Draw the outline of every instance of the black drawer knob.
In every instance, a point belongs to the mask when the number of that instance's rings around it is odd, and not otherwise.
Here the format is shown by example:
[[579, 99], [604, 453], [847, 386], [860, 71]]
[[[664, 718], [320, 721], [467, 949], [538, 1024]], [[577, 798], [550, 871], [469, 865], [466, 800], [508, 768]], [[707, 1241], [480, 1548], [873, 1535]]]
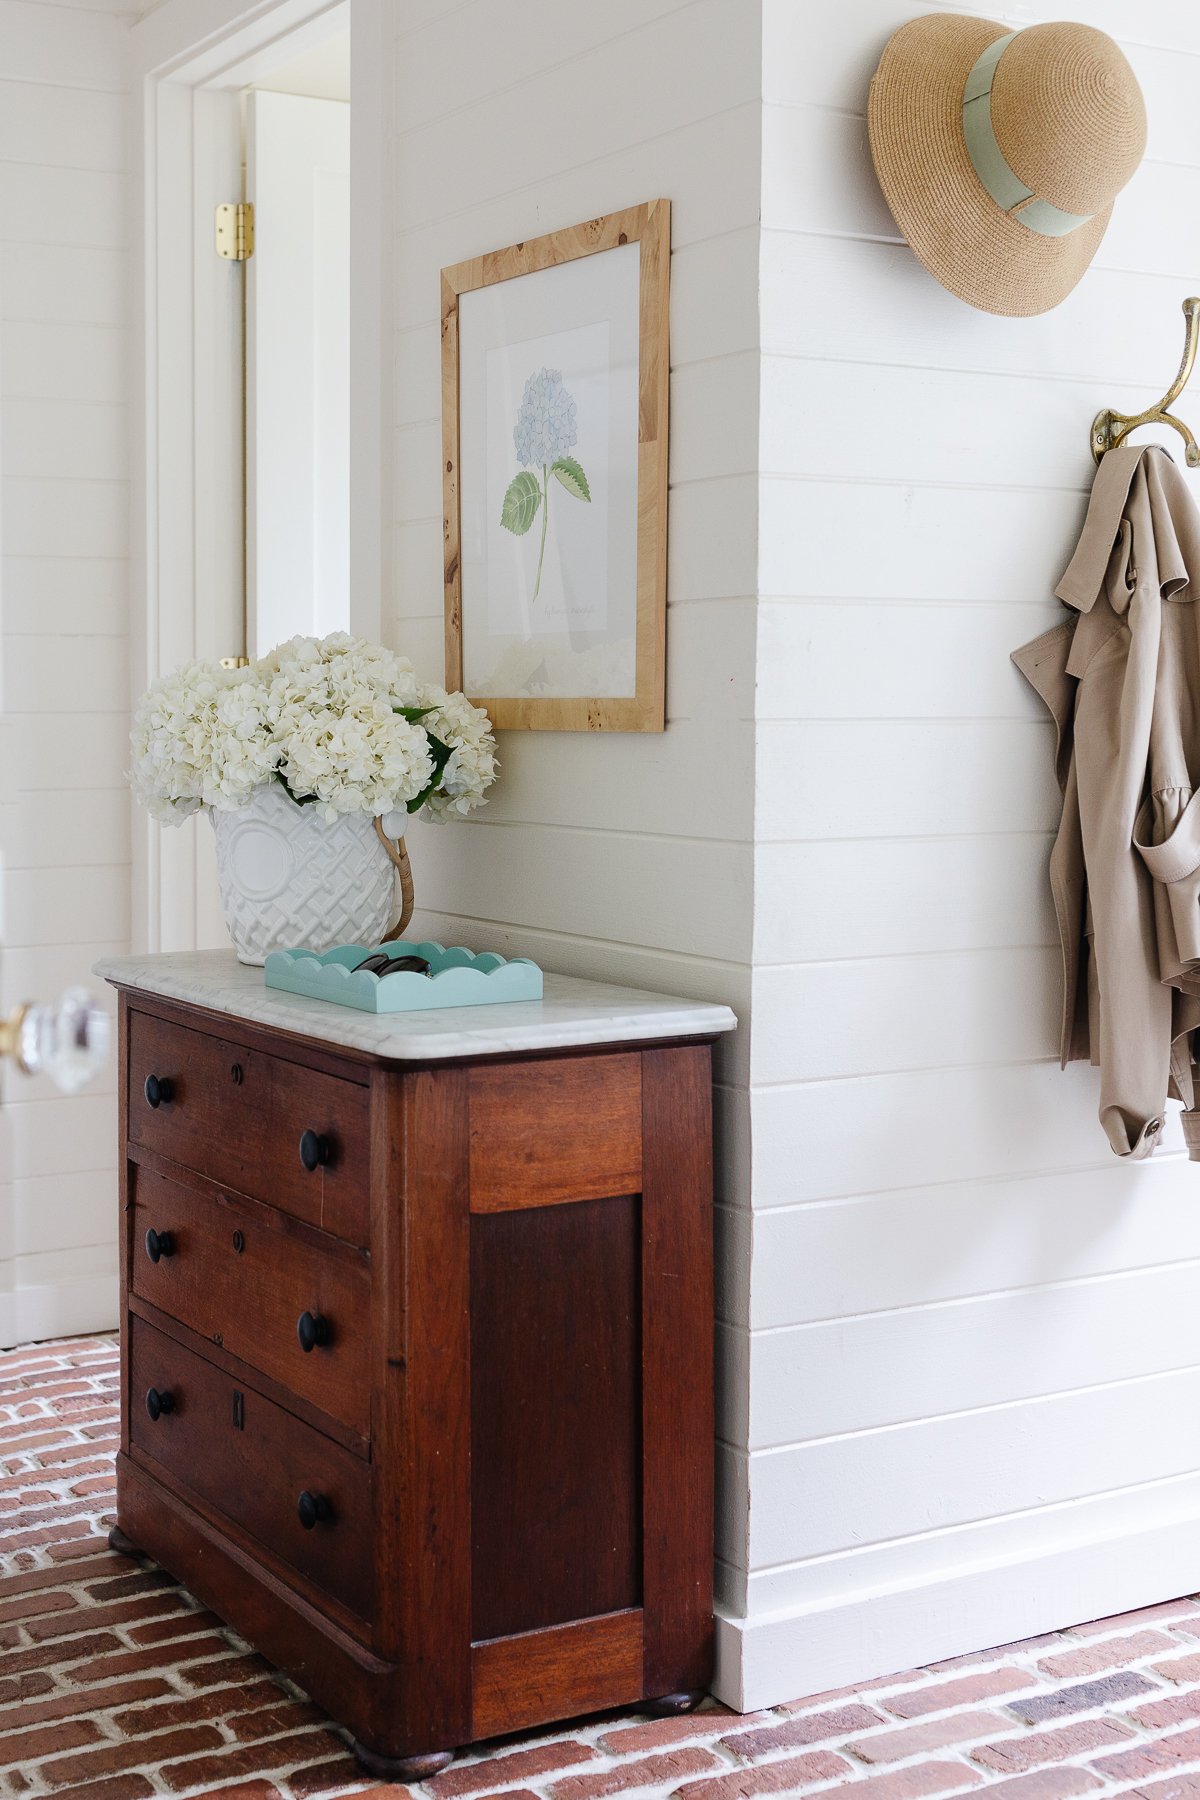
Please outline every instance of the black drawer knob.
[[331, 1333], [329, 1322], [323, 1315], [306, 1311], [300, 1315], [297, 1324], [297, 1336], [302, 1350], [307, 1354], [317, 1347], [324, 1347], [330, 1343]]
[[297, 1508], [298, 1519], [304, 1529], [311, 1530], [320, 1522], [329, 1522], [333, 1516], [333, 1510], [327, 1498], [319, 1493], [315, 1494], [305, 1490], [299, 1496]]
[[309, 1173], [330, 1162], [332, 1153], [332, 1146], [328, 1137], [307, 1129], [300, 1138], [299, 1148], [300, 1162]]
[[169, 1231], [160, 1232], [151, 1227], [146, 1233], [145, 1242], [146, 1253], [153, 1264], [157, 1264], [161, 1258], [169, 1258], [175, 1254], [176, 1248], [173, 1232]]
[[144, 1093], [147, 1102], [152, 1109], [157, 1109], [160, 1105], [169, 1104], [174, 1099], [175, 1085], [171, 1078], [149, 1074], [144, 1085]]
[[150, 1419], [156, 1423], [162, 1416], [170, 1414], [175, 1410], [175, 1399], [170, 1391], [161, 1391], [151, 1386], [146, 1395], [146, 1406]]

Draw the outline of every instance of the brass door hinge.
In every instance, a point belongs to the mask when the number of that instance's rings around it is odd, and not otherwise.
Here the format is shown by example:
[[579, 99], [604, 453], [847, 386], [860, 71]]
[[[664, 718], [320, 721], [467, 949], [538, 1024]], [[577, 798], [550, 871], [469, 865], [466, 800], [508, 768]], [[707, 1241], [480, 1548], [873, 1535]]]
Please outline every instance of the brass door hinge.
[[249, 202], [218, 204], [215, 215], [215, 242], [217, 254], [222, 258], [240, 261], [247, 261], [254, 251], [254, 206]]

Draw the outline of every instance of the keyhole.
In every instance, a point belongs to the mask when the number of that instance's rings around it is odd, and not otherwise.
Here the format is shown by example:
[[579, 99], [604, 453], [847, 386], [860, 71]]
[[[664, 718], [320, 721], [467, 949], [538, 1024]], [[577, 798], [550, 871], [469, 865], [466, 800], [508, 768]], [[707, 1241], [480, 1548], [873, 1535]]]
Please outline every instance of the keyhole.
[[241, 1230], [235, 1230], [232, 1241], [234, 1250], [239, 1255], [243, 1253], [245, 1245], [244, 1235]]
[[231, 1077], [234, 1085], [241, 1085], [244, 1078], [244, 1074], [241, 1064], [235, 1062], [231, 1067]]

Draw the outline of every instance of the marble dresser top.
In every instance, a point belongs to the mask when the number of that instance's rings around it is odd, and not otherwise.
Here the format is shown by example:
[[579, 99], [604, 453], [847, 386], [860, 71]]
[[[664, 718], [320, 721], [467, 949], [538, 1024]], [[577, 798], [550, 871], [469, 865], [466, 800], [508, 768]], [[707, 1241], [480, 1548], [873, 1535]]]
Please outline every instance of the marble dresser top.
[[733, 1011], [721, 1004], [687, 1000], [550, 973], [544, 975], [544, 999], [378, 1016], [265, 987], [262, 969], [241, 965], [231, 950], [103, 958], [95, 966], [95, 973], [112, 983], [398, 1062], [498, 1055], [618, 1042], [717, 1036], [736, 1028]]

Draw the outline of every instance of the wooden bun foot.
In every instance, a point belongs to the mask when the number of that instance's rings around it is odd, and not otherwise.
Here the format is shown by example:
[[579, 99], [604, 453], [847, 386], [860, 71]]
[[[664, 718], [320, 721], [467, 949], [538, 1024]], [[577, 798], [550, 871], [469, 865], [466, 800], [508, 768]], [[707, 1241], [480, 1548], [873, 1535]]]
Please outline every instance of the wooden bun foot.
[[136, 1546], [132, 1543], [119, 1526], [114, 1526], [109, 1531], [107, 1540], [109, 1548], [120, 1554], [132, 1557], [141, 1554]]
[[648, 1712], [650, 1719], [672, 1719], [683, 1712], [694, 1712], [705, 1694], [705, 1688], [689, 1688], [686, 1694], [660, 1694], [657, 1699], [645, 1699], [639, 1707], [640, 1712]]
[[358, 1760], [369, 1773], [389, 1780], [402, 1781], [419, 1781], [436, 1775], [453, 1761], [454, 1750], [407, 1757], [390, 1757], [373, 1752], [356, 1739], [351, 1742], [352, 1751]]
[[640, 1710], [653, 1717], [667, 1717], [687, 1714], [695, 1711], [705, 1696], [705, 1689], [673, 1693], [643, 1702]]

